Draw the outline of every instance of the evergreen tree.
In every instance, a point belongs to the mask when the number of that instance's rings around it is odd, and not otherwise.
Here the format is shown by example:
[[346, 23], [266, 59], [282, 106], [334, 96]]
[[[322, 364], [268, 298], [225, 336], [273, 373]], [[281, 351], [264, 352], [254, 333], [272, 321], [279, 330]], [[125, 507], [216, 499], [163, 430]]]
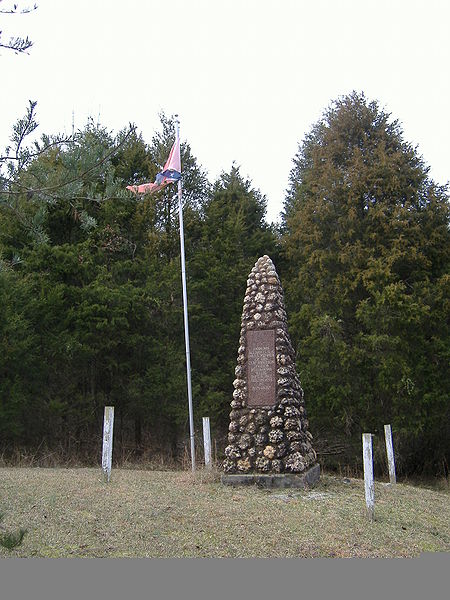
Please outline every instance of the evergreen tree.
[[237, 167], [233, 166], [230, 173], [223, 173], [214, 185], [211, 196], [204, 208], [204, 216], [199, 249], [193, 255], [189, 266], [190, 278], [190, 320], [191, 324], [194, 379], [198, 386], [196, 395], [200, 397], [199, 410], [201, 414], [211, 416], [214, 428], [224, 431], [229, 422], [228, 417], [238, 342], [243, 298], [248, 272], [261, 255], [268, 254], [277, 259], [275, 234], [265, 221], [266, 199], [241, 176]]
[[446, 317], [449, 277], [448, 273], [450, 242], [448, 225], [449, 209], [447, 190], [434, 184], [417, 150], [404, 141], [400, 124], [361, 94], [353, 93], [334, 102], [300, 146], [294, 161], [284, 213], [284, 249], [289, 265], [288, 301], [299, 352], [302, 379], [313, 424], [328, 438], [342, 432], [357, 442], [362, 430], [381, 432], [384, 423], [391, 423], [399, 435], [399, 463], [412, 470], [413, 466], [440, 469], [448, 454], [449, 425], [448, 386], [449, 331]]
[[[0, 325], [0, 347], [9, 350], [0, 354], [0, 369], [4, 375], [0, 385], [3, 444], [36, 446], [43, 443], [77, 449], [100, 428], [104, 404], [115, 405], [118, 438], [128, 444], [133, 435], [136, 447], [142, 448], [145, 434], [151, 432], [153, 445], [159, 442], [176, 448], [177, 438], [183, 430], [186, 415], [183, 323], [177, 204], [172, 200], [176, 189], [173, 185], [163, 193], [136, 200], [124, 187], [133, 180], [153, 178], [163, 165], [154, 163], [155, 145], [147, 147], [134, 130], [121, 132], [115, 137], [102, 127], [91, 123], [66, 144], [46, 142], [36, 153], [25, 148], [21, 132], [34, 131], [34, 104], [18, 129], [17, 152], [6, 153], [8, 165], [3, 182], [0, 239], [3, 262], [0, 290], [8, 319]], [[184, 190], [187, 201], [185, 217], [186, 246], [189, 254], [195, 251], [200, 233], [202, 194], [207, 198], [208, 182], [186, 142], [182, 146]], [[169, 150], [173, 140], [173, 121], [166, 120], [167, 132], [157, 140]], [[15, 156], [24, 157], [18, 165]]]

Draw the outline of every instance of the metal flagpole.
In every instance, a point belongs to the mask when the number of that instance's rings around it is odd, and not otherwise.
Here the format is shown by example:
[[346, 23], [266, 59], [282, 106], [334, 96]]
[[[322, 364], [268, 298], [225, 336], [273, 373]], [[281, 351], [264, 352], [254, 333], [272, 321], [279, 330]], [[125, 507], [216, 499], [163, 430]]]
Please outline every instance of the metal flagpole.
[[[187, 295], [185, 259], [184, 238], [184, 232], [182, 208], [182, 189], [181, 178], [178, 181], [178, 203], [179, 213], [181, 260], [182, 286], [183, 292], [184, 324], [185, 338], [186, 360], [187, 382], [188, 394], [189, 414], [190, 436], [190, 443], [192, 471], [195, 472], [195, 455], [194, 432], [193, 407], [192, 400], [191, 370], [190, 357], [189, 331], [188, 318]], [[177, 115], [175, 115], [176, 131], [177, 141], [179, 141], [179, 135], [180, 123]]]

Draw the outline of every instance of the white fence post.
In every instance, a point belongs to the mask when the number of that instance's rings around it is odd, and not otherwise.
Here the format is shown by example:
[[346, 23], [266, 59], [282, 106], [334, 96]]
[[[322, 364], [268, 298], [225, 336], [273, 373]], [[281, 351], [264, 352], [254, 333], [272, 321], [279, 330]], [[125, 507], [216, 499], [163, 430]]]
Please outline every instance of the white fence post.
[[395, 465], [393, 445], [392, 436], [391, 426], [390, 424], [384, 425], [385, 437], [387, 456], [388, 460], [389, 472], [390, 484], [396, 484], [396, 478]]
[[363, 445], [363, 455], [364, 473], [365, 495], [368, 517], [371, 522], [374, 518], [374, 491], [373, 468], [372, 439], [372, 434], [368, 433], [362, 433]]
[[205, 467], [210, 469], [212, 467], [211, 450], [210, 422], [209, 417], [203, 417], [203, 431], [204, 449]]
[[104, 413], [103, 439], [102, 456], [102, 469], [105, 481], [109, 482], [111, 475], [112, 454], [113, 440], [114, 406], [105, 406]]

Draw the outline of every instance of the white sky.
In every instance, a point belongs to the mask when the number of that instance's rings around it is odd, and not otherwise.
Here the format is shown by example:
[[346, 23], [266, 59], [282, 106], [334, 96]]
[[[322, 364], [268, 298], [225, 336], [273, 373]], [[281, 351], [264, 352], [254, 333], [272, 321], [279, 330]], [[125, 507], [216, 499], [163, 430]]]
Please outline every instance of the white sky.
[[[36, 0], [39, 8], [31, 14], [18, 16], [0, 15], [3, 42], [11, 35], [28, 35], [35, 43], [29, 55], [17, 55], [5, 50], [0, 50], [0, 150], [7, 144], [13, 123], [24, 114], [28, 99], [37, 100], [40, 133], [71, 133], [73, 111], [76, 128], [82, 128], [90, 116], [115, 133], [134, 121], [148, 143], [159, 126], [158, 112], [180, 113], [182, 139], [187, 139], [194, 154], [213, 180], [235, 162], [268, 199], [268, 220], [276, 220], [281, 210], [293, 158], [302, 139], [332, 100], [353, 90], [364, 91], [369, 100], [375, 100], [402, 123], [405, 140], [417, 146], [437, 183], [449, 181], [450, 101], [450, 1], [441, 0]], [[21, 7], [35, 3], [16, 1]], [[1, 9], [12, 3], [3, 0]]]

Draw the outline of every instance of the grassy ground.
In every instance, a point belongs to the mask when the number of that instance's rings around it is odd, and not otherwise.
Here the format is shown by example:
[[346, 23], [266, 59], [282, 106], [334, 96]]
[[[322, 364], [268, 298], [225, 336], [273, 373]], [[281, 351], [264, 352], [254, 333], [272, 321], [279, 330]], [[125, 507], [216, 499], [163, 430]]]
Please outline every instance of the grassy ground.
[[115, 469], [109, 484], [103, 482], [100, 469], [81, 468], [75, 469], [1, 468], [0, 473], [0, 511], [5, 514], [2, 526], [7, 532], [24, 526], [28, 532], [21, 546], [10, 552], [0, 547], [0, 556], [43, 557], [400, 557], [414, 557], [423, 552], [450, 552], [450, 506], [448, 489], [436, 490], [400, 484], [394, 487], [380, 483], [375, 484], [375, 522], [369, 523], [366, 518], [363, 481], [355, 479], [345, 479], [324, 475], [317, 487], [309, 491], [263, 490], [256, 488], [232, 488], [223, 486], [205, 473], [167, 472]]

